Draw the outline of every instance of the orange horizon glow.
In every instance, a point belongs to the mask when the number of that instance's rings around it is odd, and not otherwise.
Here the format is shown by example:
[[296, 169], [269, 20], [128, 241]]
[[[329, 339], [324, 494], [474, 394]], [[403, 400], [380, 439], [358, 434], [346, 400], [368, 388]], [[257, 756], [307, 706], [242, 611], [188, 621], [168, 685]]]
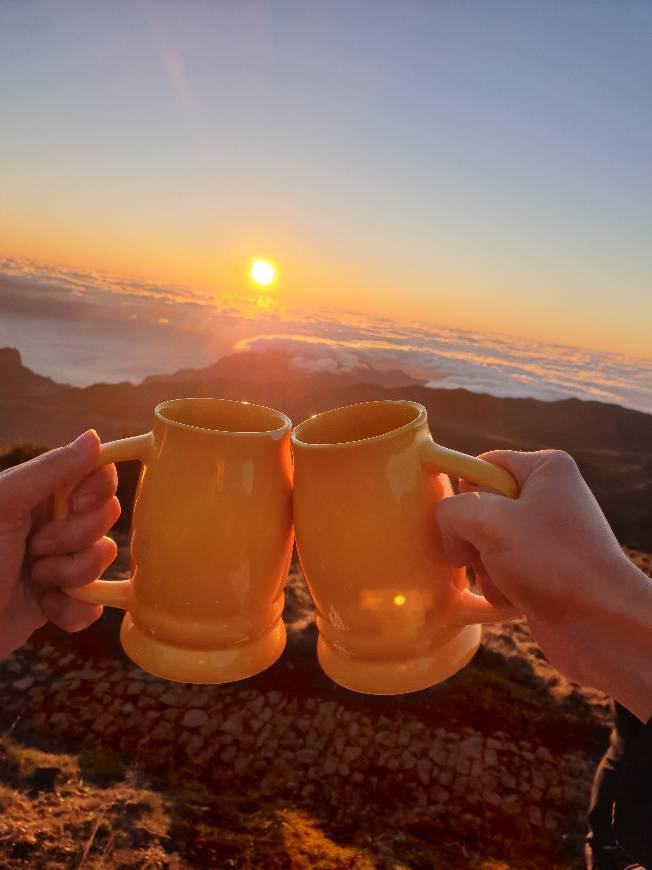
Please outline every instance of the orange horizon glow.
[[[348, 4], [346, 20], [327, 3], [288, 18], [256, 3], [255, 14], [244, 4], [135, 4], [107, 12], [101, 4], [58, 4], [46, 13], [36, 4], [7, 4], [0, 36], [2, 77], [13, 84], [3, 100], [1, 254], [192, 288], [215, 300], [240, 297], [261, 313], [302, 305], [305, 319], [317, 308], [410, 324], [422, 323], [650, 358], [649, 324], [652, 320], [652, 260], [649, 249], [649, 142], [651, 129], [646, 87], [652, 65], [640, 37], [640, 17], [635, 10], [619, 14], [617, 40], [611, 11], [573, 9], [564, 17], [539, 7], [519, 16], [483, 14], [472, 4], [387, 5], [371, 22], [363, 4]], [[251, 274], [252, 258], [269, 256], [283, 273], [257, 282]], [[42, 82], [54, 69], [57, 81], [45, 89]], [[550, 50], [540, 52], [542, 27]]]
[[[578, 322], [569, 318], [566, 309], [546, 310], [544, 317], [532, 317], [528, 308], [509, 310], [509, 305], [501, 302], [498, 288], [485, 287], [486, 306], [479, 306], [473, 296], [477, 293], [455, 275], [443, 275], [442, 283], [446, 290], [432, 292], [431, 300], [420, 301], [398, 292], [389, 275], [376, 277], [364, 274], [361, 264], [348, 262], [339, 272], [334, 263], [329, 270], [300, 258], [300, 250], [288, 244], [283, 260], [287, 265], [282, 286], [275, 283], [274, 297], [253, 295], [246, 282], [251, 280], [251, 258], [244, 250], [255, 246], [239, 244], [228, 257], [199, 259], [191, 256], [185, 261], [181, 251], [156, 246], [157, 256], [151, 260], [145, 258], [148, 249], [141, 247], [136, 254], [111, 254], [106, 250], [88, 248], [63, 262], [51, 245], [36, 245], [32, 242], [2, 247], [0, 255], [17, 257], [47, 266], [66, 270], [83, 269], [127, 280], [132, 279], [183, 286], [207, 296], [234, 295], [251, 299], [259, 309], [266, 310], [279, 305], [314, 306], [361, 316], [393, 318], [398, 323], [435, 325], [488, 332], [510, 338], [549, 342], [643, 358], [652, 358], [647, 337], [635, 338], [629, 330], [620, 330], [607, 318], [600, 324], [598, 317], [587, 335], [578, 334]], [[70, 245], [57, 245], [56, 250], [65, 251]], [[407, 275], [403, 282], [417, 279]]]

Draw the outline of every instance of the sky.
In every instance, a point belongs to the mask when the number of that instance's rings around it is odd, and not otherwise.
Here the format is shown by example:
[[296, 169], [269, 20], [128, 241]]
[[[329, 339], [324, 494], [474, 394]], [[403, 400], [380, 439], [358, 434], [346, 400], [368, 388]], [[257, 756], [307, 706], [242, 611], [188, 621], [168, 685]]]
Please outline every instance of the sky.
[[197, 287], [208, 295], [244, 291], [252, 257], [269, 257], [280, 269], [273, 292], [288, 303], [349, 309], [651, 357], [652, 312], [652, 5], [648, 2], [466, 2], [357, 0], [352, 2], [218, 2], [214, 0], [0, 1], [0, 255]]

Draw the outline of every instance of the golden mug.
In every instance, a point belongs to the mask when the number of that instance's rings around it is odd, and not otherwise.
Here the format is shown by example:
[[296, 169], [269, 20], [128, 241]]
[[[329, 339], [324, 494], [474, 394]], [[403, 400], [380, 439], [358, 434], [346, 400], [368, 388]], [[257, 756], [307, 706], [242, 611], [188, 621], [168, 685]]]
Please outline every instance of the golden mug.
[[[152, 432], [102, 445], [99, 463], [139, 459], [143, 465], [134, 506], [131, 543], [132, 579], [120, 581], [98, 580], [82, 588], [64, 590], [70, 595], [88, 602], [125, 609], [120, 638], [125, 653], [143, 669], [166, 679], [194, 683], [222, 683], [242, 679], [263, 671], [281, 655], [287, 638], [281, 616], [293, 542], [291, 506], [292, 472], [289, 418], [278, 411], [245, 402], [191, 397], [164, 402], [155, 408]], [[63, 492], [55, 500], [55, 516], [64, 516], [67, 510], [67, 493]]]
[[297, 551], [316, 609], [318, 661], [326, 674], [343, 687], [370, 694], [396, 694], [422, 690], [453, 675], [472, 658], [481, 641], [481, 623], [497, 621], [515, 616], [513, 608], [498, 608], [469, 589], [465, 569], [452, 568], [445, 558], [435, 519], [437, 503], [454, 493], [447, 473], [492, 488], [508, 497], [517, 497], [519, 488], [510, 474], [501, 467], [433, 443], [424, 406], [410, 401], [376, 401], [349, 406], [315, 415], [294, 428], [291, 437], [294, 460], [293, 509]]

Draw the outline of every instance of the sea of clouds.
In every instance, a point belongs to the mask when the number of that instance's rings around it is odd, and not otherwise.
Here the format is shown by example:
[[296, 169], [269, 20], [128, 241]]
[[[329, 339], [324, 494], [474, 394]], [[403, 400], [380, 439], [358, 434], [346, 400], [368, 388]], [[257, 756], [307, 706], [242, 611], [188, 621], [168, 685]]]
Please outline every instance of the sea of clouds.
[[27, 366], [56, 380], [81, 386], [99, 381], [140, 380], [152, 373], [170, 373], [186, 367], [202, 367], [235, 350], [277, 350], [288, 354], [295, 369], [309, 371], [363, 373], [371, 367], [377, 370], [396, 369], [435, 388], [461, 388], [501, 396], [554, 400], [572, 397], [608, 402], [652, 413], [652, 360], [424, 323], [406, 323], [349, 312], [284, 305], [271, 294], [202, 293], [180, 286], [46, 266], [22, 259], [0, 257], [0, 346], [18, 347]]

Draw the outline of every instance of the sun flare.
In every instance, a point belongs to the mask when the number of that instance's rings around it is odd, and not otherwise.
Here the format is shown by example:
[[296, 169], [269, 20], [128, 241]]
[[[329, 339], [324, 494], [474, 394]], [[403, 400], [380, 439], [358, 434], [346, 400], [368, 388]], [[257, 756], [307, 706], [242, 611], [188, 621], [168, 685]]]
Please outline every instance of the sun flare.
[[272, 283], [276, 276], [276, 268], [270, 262], [263, 260], [255, 260], [252, 265], [250, 274], [253, 281], [262, 286], [266, 286]]

